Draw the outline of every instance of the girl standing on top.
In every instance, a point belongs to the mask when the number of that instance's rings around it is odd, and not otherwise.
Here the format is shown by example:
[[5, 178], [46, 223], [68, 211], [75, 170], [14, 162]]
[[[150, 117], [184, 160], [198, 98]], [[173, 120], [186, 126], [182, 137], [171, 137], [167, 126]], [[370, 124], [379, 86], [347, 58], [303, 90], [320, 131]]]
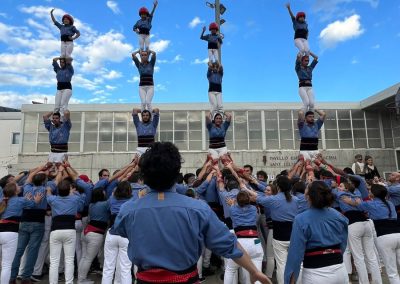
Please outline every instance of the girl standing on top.
[[73, 42], [76, 39], [80, 36], [80, 33], [73, 24], [74, 24], [74, 20], [71, 15], [65, 14], [62, 18], [62, 24], [59, 23], [55, 18], [53, 14], [54, 8], [53, 8], [50, 13], [53, 23], [60, 29], [61, 41], [61, 56], [59, 57], [67, 58], [71, 58], [71, 55], [74, 47]]
[[308, 25], [305, 19], [306, 17], [305, 13], [303, 12], [298, 12], [295, 17], [291, 10], [290, 3], [287, 3], [286, 6], [287, 8], [293, 23], [293, 27], [295, 32], [294, 39], [295, 46], [299, 49], [299, 55], [303, 56], [306, 55], [310, 55], [311, 53], [308, 42]]
[[149, 49], [150, 41], [150, 31], [152, 27], [152, 19], [156, 8], [158, 4], [158, 0], [154, 1], [152, 12], [151, 10], [151, 14], [146, 7], [139, 8], [139, 16], [141, 17], [136, 23], [133, 27], [133, 31], [137, 33], [139, 38], [139, 44], [140, 50], [147, 50]]
[[207, 76], [209, 83], [209, 88], [208, 92], [209, 100], [211, 107], [211, 112], [213, 117], [218, 113], [223, 114], [222, 91], [223, 66], [217, 62], [211, 63], [209, 61], [208, 66]]
[[213, 22], [209, 26], [209, 31], [212, 33], [205, 35], [204, 35], [206, 28], [205, 26], [203, 27], [200, 39], [204, 40], [208, 42], [208, 50], [209, 62], [215, 62], [219, 61], [219, 48], [222, 43], [222, 37], [220, 33], [219, 32], [219, 28], [217, 24]]

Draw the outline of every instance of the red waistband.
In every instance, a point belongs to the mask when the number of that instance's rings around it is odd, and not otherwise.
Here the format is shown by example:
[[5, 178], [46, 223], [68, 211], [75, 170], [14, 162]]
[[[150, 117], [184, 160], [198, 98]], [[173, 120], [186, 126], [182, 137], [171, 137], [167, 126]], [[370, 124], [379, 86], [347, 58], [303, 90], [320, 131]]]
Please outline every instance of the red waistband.
[[315, 256], [320, 255], [333, 254], [337, 254], [342, 253], [341, 249], [327, 249], [323, 250], [317, 251], [305, 253], [305, 256]]
[[239, 231], [235, 233], [237, 237], [251, 237], [258, 238], [258, 232], [255, 230], [251, 230], [252, 229], [248, 230], [245, 230]]
[[[139, 271], [136, 276], [138, 280], [150, 283], [189, 283], [187, 282], [193, 283], [198, 283], [198, 272], [196, 267], [193, 271], [188, 272], [184, 274], [180, 274], [160, 268], [154, 268], [147, 270], [143, 271]], [[196, 279], [194, 282], [190, 281]]]
[[91, 232], [102, 234], [105, 234], [105, 230], [102, 229], [89, 224], [88, 224], [84, 230], [84, 235], [86, 235]]
[[19, 224], [20, 222], [18, 221], [5, 219], [1, 219], [0, 222], [0, 224]]

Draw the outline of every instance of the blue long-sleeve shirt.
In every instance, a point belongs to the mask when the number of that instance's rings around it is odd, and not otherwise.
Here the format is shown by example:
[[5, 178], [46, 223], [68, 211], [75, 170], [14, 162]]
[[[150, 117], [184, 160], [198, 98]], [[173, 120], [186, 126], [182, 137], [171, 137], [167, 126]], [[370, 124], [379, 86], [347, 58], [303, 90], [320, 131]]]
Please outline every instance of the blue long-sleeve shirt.
[[59, 127], [56, 127], [52, 124], [50, 119], [44, 120], [44, 124], [45, 128], [49, 131], [49, 143], [52, 145], [68, 144], [69, 139], [70, 135], [70, 131], [72, 127], [72, 125], [70, 119], [66, 120], [63, 122], [61, 122]]
[[139, 192], [142, 190], [147, 190], [148, 188], [147, 186], [142, 184], [136, 183], [131, 183], [132, 193], [132, 199], [135, 200], [139, 199]]
[[306, 250], [321, 247], [327, 247], [340, 244], [340, 247], [343, 255], [347, 245], [348, 227], [348, 219], [332, 208], [326, 208], [322, 209], [310, 208], [310, 209], [296, 216], [292, 230], [289, 249], [284, 276], [284, 283], [289, 284], [292, 273], [296, 280], [298, 277], [301, 263], [303, 259]]
[[221, 148], [217, 146], [225, 147], [225, 137], [228, 129], [230, 125], [230, 121], [225, 120], [220, 127], [218, 127], [213, 123], [211, 121], [206, 124], [207, 130], [208, 128], [209, 138], [209, 147], [212, 148]]
[[79, 32], [74, 25], [67, 24], [69, 25], [62, 24], [57, 21], [55, 21], [54, 24], [59, 28], [62, 42], [63, 41], [69, 40], [67, 41], [71, 41], [65, 37], [71, 37], [78, 33]]
[[358, 180], [360, 183], [358, 187], [355, 192], [355, 194], [358, 189], [359, 193], [357, 191], [357, 194], [360, 194], [362, 199], [365, 199], [369, 197], [368, 189], [367, 184], [364, 178], [358, 175], [348, 175]]
[[305, 67], [301, 66], [301, 62], [300, 59], [296, 59], [295, 68], [298, 78], [301, 81], [306, 81], [304, 80], [311, 81], [312, 81], [312, 72], [318, 62], [316, 59], [313, 59], [312, 63], [308, 66]]
[[197, 189], [196, 187], [196, 192], [199, 194], [201, 199], [203, 199], [209, 203], [212, 202], [219, 202], [219, 197], [216, 182], [216, 177], [213, 177], [209, 183], [206, 179]]
[[234, 228], [241, 226], [256, 226], [257, 222], [257, 209], [256, 207], [252, 205], [248, 205], [241, 207], [237, 205], [234, 205], [229, 208], [232, 221], [233, 227]]
[[219, 192], [220, 203], [222, 204], [225, 218], [230, 218], [230, 206], [227, 204], [226, 199], [236, 199], [237, 194], [241, 191], [238, 189], [232, 189], [229, 191], [223, 191], [219, 190], [218, 192]]
[[201, 254], [204, 246], [218, 255], [228, 258], [238, 258], [243, 255], [241, 251], [237, 249], [237, 242], [236, 238], [218, 218], [208, 205], [201, 201], [178, 194], [173, 190], [160, 193], [152, 191], [142, 198], [136, 201], [131, 200], [124, 204], [114, 224], [114, 228], [118, 235], [129, 239], [128, 255], [133, 264], [143, 269], [158, 267], [174, 271], [181, 271], [189, 268], [196, 264]]
[[291, 201], [287, 203], [284, 193], [280, 192], [276, 195], [267, 196], [263, 195], [259, 195], [256, 200], [257, 203], [263, 206], [267, 209], [271, 209], [271, 218], [273, 221], [284, 222], [293, 222], [294, 218], [298, 214], [299, 206], [299, 202], [297, 197], [293, 196]]
[[159, 113], [153, 112], [152, 115], [152, 120], [146, 123], [143, 123], [139, 118], [138, 114], [134, 114], [132, 115], [134, 124], [136, 128], [137, 135], [138, 137], [143, 136], [153, 136], [153, 138], [156, 134], [159, 121]]
[[324, 122], [324, 121], [319, 118], [312, 124], [308, 123], [307, 124], [304, 120], [300, 120], [298, 121], [298, 125], [299, 133], [301, 138], [318, 138], [319, 131], [321, 128]]
[[298, 213], [301, 213], [305, 211], [310, 208], [308, 201], [306, 199], [304, 194], [300, 193], [296, 193], [296, 195], [295, 195], [298, 199], [298, 205], [299, 205], [298, 209]]
[[209, 68], [208, 67], [207, 76], [209, 83], [209, 92], [222, 92], [222, 87], [223, 71], [222, 67], [218, 70], [216, 70]]
[[74, 194], [66, 196], [59, 196], [53, 195], [47, 196], [47, 201], [51, 207], [52, 212], [52, 216], [53, 218], [60, 215], [71, 215], [75, 216], [79, 211], [82, 211], [85, 203], [85, 197], [83, 193], [82, 195], [77, 192], [74, 193]]
[[26, 197], [30, 194], [33, 198], [36, 194], [42, 194], [43, 196], [42, 200], [37, 204], [33, 203], [32, 206], [24, 208], [27, 209], [43, 209], [43, 210], [47, 209], [47, 205], [46, 190], [45, 186], [36, 186], [31, 183], [27, 183], [29, 184], [25, 184], [22, 189], [23, 191], [23, 196]]
[[400, 183], [396, 183], [391, 185], [387, 188], [388, 190], [389, 199], [394, 205], [395, 206], [399, 206], [400, 204]]
[[308, 25], [306, 21], [302, 22], [297, 21], [295, 17], [292, 17], [293, 28], [295, 32], [295, 34], [294, 38], [302, 38], [307, 39], [308, 37]]
[[373, 199], [375, 200], [365, 201], [361, 202], [358, 206], [360, 210], [368, 212], [369, 216], [370, 219], [374, 220], [391, 219], [396, 220], [397, 218], [397, 213], [395, 207], [391, 201], [387, 201], [388, 204], [390, 208], [390, 212], [389, 214], [389, 209], [383, 201], [379, 199]]
[[109, 201], [100, 201], [95, 203], [91, 203], [89, 206], [89, 215], [90, 221], [95, 221], [108, 222], [110, 219], [110, 205]]
[[144, 34], [149, 35], [152, 27], [152, 16], [148, 15], [145, 19], [139, 19], [135, 24], [133, 27], [133, 31], [139, 30], [139, 34]]
[[23, 212], [24, 207], [25, 208], [31, 208], [35, 206], [35, 204], [33, 200], [29, 200], [24, 197], [19, 197], [15, 196], [8, 199], [7, 206], [4, 211], [1, 215], [1, 219], [6, 219], [12, 217], [21, 217]]
[[78, 178], [77, 177], [76, 182], [77, 187], [78, 187], [84, 190], [85, 196], [85, 206], [88, 206], [91, 200], [92, 192], [93, 188], [94, 188], [93, 184], [84, 182], [82, 179]]
[[56, 73], [57, 82], [63, 82], [61, 83], [71, 82], [72, 78], [72, 77], [74, 74], [74, 69], [72, 65], [73, 64], [66, 64], [65, 68], [61, 68], [57, 62], [58, 61], [53, 61], [52, 63], [54, 72]]

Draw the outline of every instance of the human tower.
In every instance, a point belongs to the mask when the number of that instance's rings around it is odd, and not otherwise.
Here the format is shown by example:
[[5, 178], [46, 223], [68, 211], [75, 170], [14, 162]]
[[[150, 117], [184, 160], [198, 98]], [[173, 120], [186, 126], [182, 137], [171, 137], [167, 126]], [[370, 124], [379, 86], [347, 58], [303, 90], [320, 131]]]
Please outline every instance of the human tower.
[[[80, 36], [80, 32], [75, 28], [73, 16], [67, 14], [63, 16], [60, 24], [54, 17], [52, 8], [50, 13], [52, 21], [60, 29], [61, 48], [60, 57], [53, 58], [53, 66], [57, 76], [57, 90], [54, 111], [44, 117], [46, 127], [50, 133], [49, 138], [51, 146], [50, 163], [60, 163], [65, 160], [68, 147], [69, 131], [72, 127], [69, 117], [68, 104], [72, 94], [72, 88], [71, 81], [74, 71], [72, 64], [72, 54], [75, 40]], [[151, 108], [154, 95], [154, 69], [156, 62], [156, 52], [150, 49], [150, 35], [154, 13], [159, 3], [155, 0], [151, 12], [145, 7], [141, 7], [138, 12], [140, 19], [133, 25], [133, 31], [137, 33], [139, 49], [131, 54], [132, 59], [139, 73], [140, 78], [138, 91], [142, 107], [133, 110], [133, 119], [138, 136], [138, 148], [134, 160], [138, 162], [140, 156], [155, 139], [159, 118], [159, 110]], [[210, 111], [205, 118], [210, 139], [208, 160], [212, 160], [215, 165], [221, 160], [224, 165], [232, 168], [236, 174], [242, 175], [242, 171], [233, 163], [225, 143], [225, 136], [233, 116], [223, 110], [222, 85], [224, 71], [221, 61], [220, 51], [223, 43], [223, 36], [217, 23], [213, 22], [208, 26], [209, 33], [206, 34], [206, 26], [202, 28], [200, 39], [206, 41], [208, 50], [207, 78], [209, 83], [208, 94]], [[313, 118], [307, 121], [307, 117], [314, 116], [315, 102], [312, 86], [312, 72], [318, 61], [318, 57], [310, 50], [308, 42], [308, 28], [305, 12], [299, 12], [294, 16], [289, 3], [286, 6], [290, 15], [295, 33], [293, 42], [298, 49], [295, 65], [295, 69], [299, 80], [299, 95], [303, 103], [303, 107], [299, 113], [299, 119], [313, 125], [315, 131], [308, 131], [307, 127], [299, 127], [302, 141], [300, 149], [304, 150], [300, 158], [307, 161], [308, 170], [312, 176], [310, 162], [315, 160], [318, 150], [318, 131], [322, 125], [324, 116], [323, 112], [316, 110], [321, 118], [314, 124]], [[309, 56], [314, 57], [312, 62], [309, 66]], [[50, 120], [51, 114], [54, 117], [51, 124]]]

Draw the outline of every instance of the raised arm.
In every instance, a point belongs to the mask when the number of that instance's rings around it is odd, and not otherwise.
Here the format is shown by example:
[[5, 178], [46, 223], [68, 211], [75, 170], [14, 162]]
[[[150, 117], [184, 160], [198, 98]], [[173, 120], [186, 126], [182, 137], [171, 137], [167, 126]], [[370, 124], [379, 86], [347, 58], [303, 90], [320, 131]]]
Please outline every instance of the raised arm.
[[232, 118], [232, 115], [229, 113], [225, 113], [226, 119], [226, 121], [230, 123]]
[[204, 34], [206, 30], [206, 28], [207, 27], [203, 26], [200, 38], [201, 39], [205, 40], [205, 38]]
[[47, 112], [49, 113], [45, 113], [43, 116], [43, 121], [45, 122], [50, 119], [51, 115], [52, 117], [53, 112]]
[[42, 166], [39, 166], [35, 168], [30, 171], [27, 179], [25, 182], [25, 184], [33, 183], [32, 182], [32, 180], [35, 175], [41, 171], [45, 171], [47, 169], [46, 165]]
[[289, 13], [291, 18], [294, 19], [295, 19], [295, 17], [291, 9], [290, 4], [291, 3], [287, 3], [286, 6], [287, 9]]
[[151, 53], [151, 58], [150, 62], [154, 67], [156, 60], [156, 52], [151, 50], [149, 50], [150, 55]]
[[158, 6], [158, 2], [159, 1], [155, 0], [153, 4], [153, 8], [150, 14], [150, 17], [153, 17], [155, 11], [157, 6]]
[[69, 121], [70, 119], [70, 111], [66, 110], [64, 112], [64, 121]]
[[53, 8], [50, 12], [51, 18], [54, 24], [58, 23], [57, 22], [53, 14], [53, 11], [56, 9]]
[[300, 110], [298, 113], [298, 122], [304, 122], [305, 118], [305, 115], [303, 110]]

